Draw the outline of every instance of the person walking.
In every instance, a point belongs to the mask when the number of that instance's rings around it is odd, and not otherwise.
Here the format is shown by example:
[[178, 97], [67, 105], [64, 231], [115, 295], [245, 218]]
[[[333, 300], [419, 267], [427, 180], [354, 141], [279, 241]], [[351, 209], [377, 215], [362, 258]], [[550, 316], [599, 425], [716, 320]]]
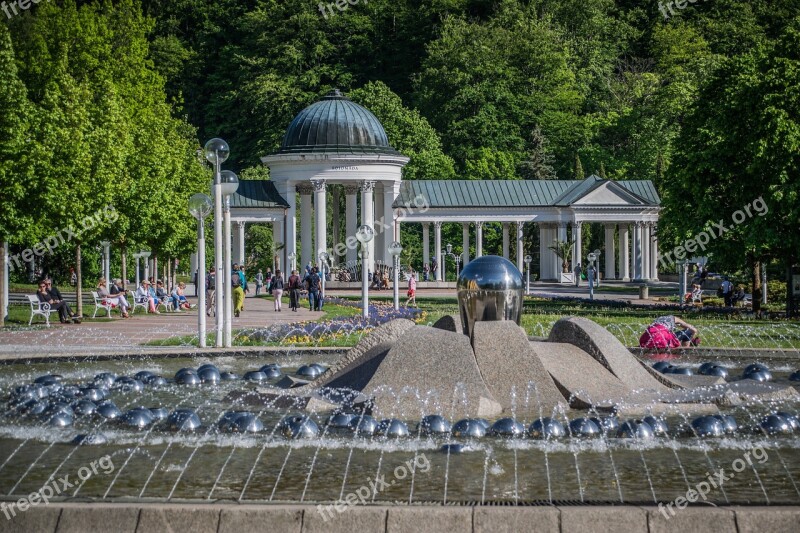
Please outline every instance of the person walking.
[[427, 282], [428, 280], [429, 282], [429, 276], [430, 268], [429, 264], [425, 263], [423, 266], [423, 281]]
[[288, 280], [287, 286], [289, 291], [290, 301], [290, 307], [293, 312], [297, 312], [298, 305], [299, 299], [299, 295], [301, 280], [298, 274], [297, 270], [293, 270]]
[[261, 269], [259, 269], [258, 272], [255, 277], [255, 296], [259, 296], [261, 290], [263, 285], [264, 277], [264, 276]]
[[407, 309], [409, 305], [413, 300], [414, 307], [418, 307], [416, 301], [415, 296], [417, 283], [416, 278], [416, 274], [412, 272], [408, 279], [408, 285], [407, 296], [408, 298], [405, 304], [405, 306]]
[[281, 270], [277, 268], [276, 272], [271, 281], [272, 291], [274, 298], [274, 309], [277, 313], [282, 311], [281, 305], [282, 305], [281, 297], [282, 298], [284, 283], [282, 276]]
[[212, 316], [212, 313], [216, 313], [215, 295], [216, 283], [216, 274], [215, 269], [212, 265], [209, 269], [206, 279], [206, 312], [207, 316]]
[[307, 289], [309, 293], [309, 305], [311, 311], [319, 311], [320, 309], [319, 295], [320, 295], [321, 280], [316, 266], [311, 268], [306, 280]]
[[724, 301], [725, 307], [732, 307], [733, 303], [734, 284], [726, 276], [720, 287]]

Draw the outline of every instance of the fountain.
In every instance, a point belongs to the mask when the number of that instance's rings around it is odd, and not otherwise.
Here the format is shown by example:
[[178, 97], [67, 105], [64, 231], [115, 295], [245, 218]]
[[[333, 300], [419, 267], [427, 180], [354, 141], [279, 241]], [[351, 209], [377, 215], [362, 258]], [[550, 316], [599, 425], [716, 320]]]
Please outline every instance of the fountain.
[[[713, 504], [800, 504], [800, 402], [790, 377], [798, 370], [783, 358], [759, 361], [761, 368], [718, 350], [709, 361], [696, 356], [651, 367], [604, 328], [588, 320], [574, 317], [559, 319], [545, 337], [529, 338], [520, 327], [522, 277], [513, 265], [500, 258], [486, 256], [469, 263], [458, 279], [460, 314], [443, 318], [430, 328], [400, 318], [372, 329], [352, 349], [340, 354], [287, 349], [281, 354], [196, 360], [187, 358], [74, 362], [65, 361], [7, 365], [0, 382], [6, 400], [0, 420], [0, 495], [11, 502], [108, 455], [114, 472], [89, 475], [55, 500], [76, 498], [107, 502], [338, 502], [359, 491], [367, 480], [385, 479], [387, 484], [365, 498], [365, 502], [522, 503], [599, 502], [651, 504], [667, 503], [706, 480], [710, 472], [742, 466], [728, 482], [703, 496]], [[692, 374], [663, 373], [671, 365], [692, 370]], [[761, 382], [755, 374], [772, 376]]]

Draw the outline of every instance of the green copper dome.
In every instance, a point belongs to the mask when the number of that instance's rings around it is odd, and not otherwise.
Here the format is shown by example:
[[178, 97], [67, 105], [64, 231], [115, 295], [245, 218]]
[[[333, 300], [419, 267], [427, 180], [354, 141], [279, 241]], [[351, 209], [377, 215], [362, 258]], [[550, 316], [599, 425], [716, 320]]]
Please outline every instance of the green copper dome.
[[398, 154], [397, 150], [390, 146], [385, 130], [379, 121], [370, 111], [346, 98], [338, 89], [334, 89], [319, 101], [302, 110], [294, 119], [287, 130], [281, 148], [276, 152], [280, 154], [305, 153], [371, 153]]

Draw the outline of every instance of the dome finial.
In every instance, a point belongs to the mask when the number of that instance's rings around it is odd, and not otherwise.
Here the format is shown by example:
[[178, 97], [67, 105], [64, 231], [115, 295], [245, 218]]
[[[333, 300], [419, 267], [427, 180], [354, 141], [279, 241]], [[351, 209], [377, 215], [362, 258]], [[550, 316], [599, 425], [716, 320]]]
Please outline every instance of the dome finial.
[[342, 92], [338, 88], [334, 88], [326, 94], [324, 98], [327, 99], [341, 99], [345, 98]]

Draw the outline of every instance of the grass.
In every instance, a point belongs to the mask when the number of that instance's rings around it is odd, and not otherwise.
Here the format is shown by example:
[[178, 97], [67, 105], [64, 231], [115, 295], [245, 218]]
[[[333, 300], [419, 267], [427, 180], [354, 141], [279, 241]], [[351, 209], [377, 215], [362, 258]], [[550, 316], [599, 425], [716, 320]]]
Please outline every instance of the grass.
[[[9, 305], [9, 312], [5, 322], [5, 327], [16, 326], [27, 326], [30, 318], [30, 305]], [[98, 317], [94, 319], [83, 317], [82, 322], [107, 322], [114, 319]], [[34, 319], [31, 326], [45, 326], [44, 318], [38, 314]], [[58, 323], [59, 317], [57, 312], [53, 312], [50, 316], [51, 323]], [[84, 307], [84, 314], [91, 309], [93, 310], [93, 306]], [[118, 315], [118, 311], [112, 311], [112, 316]]]

